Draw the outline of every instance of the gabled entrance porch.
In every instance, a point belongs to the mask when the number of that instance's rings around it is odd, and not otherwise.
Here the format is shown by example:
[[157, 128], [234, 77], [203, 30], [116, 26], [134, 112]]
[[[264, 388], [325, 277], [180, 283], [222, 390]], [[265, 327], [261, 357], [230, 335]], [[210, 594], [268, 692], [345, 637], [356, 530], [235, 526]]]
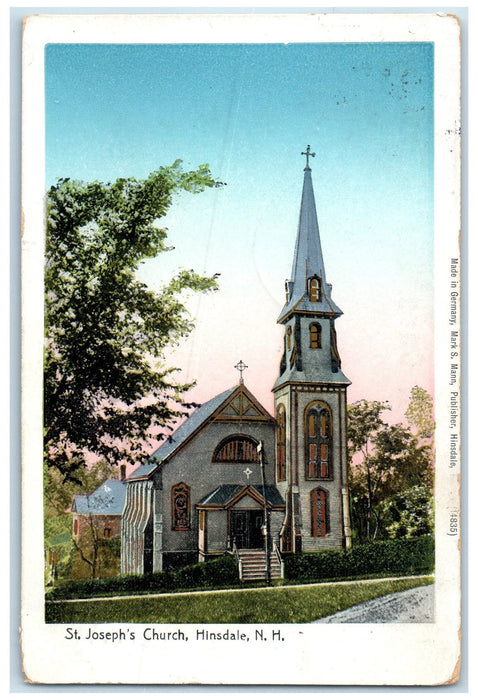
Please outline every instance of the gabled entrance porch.
[[265, 486], [265, 499], [263, 486], [238, 484], [222, 484], [200, 501], [197, 505], [199, 519], [198, 538], [199, 561], [228, 552], [234, 553], [254, 551], [264, 555], [265, 539], [264, 522], [265, 508], [267, 508], [270, 532], [270, 552], [277, 546], [280, 531], [283, 521], [285, 509], [284, 501], [275, 486]]

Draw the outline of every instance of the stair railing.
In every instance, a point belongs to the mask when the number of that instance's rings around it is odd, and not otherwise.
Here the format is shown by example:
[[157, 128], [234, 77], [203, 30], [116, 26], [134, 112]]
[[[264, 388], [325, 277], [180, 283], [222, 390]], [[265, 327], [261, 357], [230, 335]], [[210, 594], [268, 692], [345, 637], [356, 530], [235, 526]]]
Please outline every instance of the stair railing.
[[238, 566], [239, 580], [243, 581], [243, 563], [238, 550], [235, 538], [233, 538], [232, 552], [236, 559]]
[[273, 547], [280, 565], [281, 578], [283, 579], [284, 577], [284, 562], [281, 556], [280, 551], [277, 540], [274, 540]]

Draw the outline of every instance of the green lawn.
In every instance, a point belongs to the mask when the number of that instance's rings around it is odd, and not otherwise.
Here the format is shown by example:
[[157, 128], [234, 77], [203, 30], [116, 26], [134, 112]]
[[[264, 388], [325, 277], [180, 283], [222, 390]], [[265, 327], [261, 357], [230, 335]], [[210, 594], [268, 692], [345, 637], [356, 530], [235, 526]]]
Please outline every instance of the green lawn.
[[108, 622], [141, 623], [195, 623], [199, 624], [262, 623], [298, 623], [309, 622], [371, 599], [391, 593], [433, 583], [433, 576], [424, 576], [419, 578], [382, 581], [352, 582], [344, 584], [318, 584], [279, 588], [238, 590], [222, 592], [195, 594], [186, 593], [153, 597], [149, 596], [103, 600], [83, 600], [75, 602], [46, 602], [46, 623], [104, 623]]

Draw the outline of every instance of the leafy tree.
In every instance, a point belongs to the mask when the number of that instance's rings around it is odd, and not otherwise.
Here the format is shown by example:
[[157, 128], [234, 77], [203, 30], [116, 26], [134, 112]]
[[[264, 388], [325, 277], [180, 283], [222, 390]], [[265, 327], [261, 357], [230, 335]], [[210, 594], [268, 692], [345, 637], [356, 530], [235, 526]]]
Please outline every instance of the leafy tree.
[[[69, 511], [74, 497], [78, 492], [79, 488], [76, 481], [71, 480], [64, 483], [64, 478], [58, 469], [51, 469], [45, 462], [44, 467], [44, 527], [45, 551], [56, 553], [55, 578], [60, 578], [70, 575], [77, 555], [81, 558], [72, 536], [72, 517]], [[108, 478], [117, 478], [118, 474], [116, 466], [109, 464], [103, 460], [100, 460], [91, 467], [79, 467], [75, 474], [77, 480], [82, 480], [81, 492], [90, 494]], [[51, 577], [51, 569], [47, 569], [47, 577]], [[107, 541], [105, 546], [112, 546]], [[99, 568], [95, 564], [95, 569]]]
[[353, 403], [348, 410], [348, 438], [350, 457], [350, 489], [353, 520], [361, 540], [375, 539], [383, 529], [383, 521], [385, 516], [384, 505], [390, 498], [405, 491], [413, 486], [430, 484], [430, 474], [431, 462], [430, 445], [420, 440], [410, 428], [401, 424], [391, 425], [385, 422], [382, 416], [390, 407], [388, 402], [369, 401], [364, 400]]
[[[84, 522], [77, 537], [72, 537], [72, 543], [77, 557], [72, 559], [73, 578], [84, 577], [83, 571], [86, 564], [86, 577], [93, 578], [119, 574], [120, 554], [120, 537], [105, 537], [105, 516], [89, 514], [84, 516]], [[101, 501], [101, 496], [96, 495], [93, 502], [87, 494], [87, 501], [89, 506], [96, 505]]]
[[352, 514], [353, 520], [361, 540], [368, 540], [371, 536], [372, 518], [374, 514], [374, 507], [378, 499], [378, 489], [384, 477], [383, 470], [376, 468], [374, 460], [375, 454], [375, 440], [378, 434], [385, 429], [386, 424], [382, 418], [382, 413], [390, 408], [389, 402], [384, 402], [361, 400], [348, 407], [347, 422], [347, 428], [349, 452], [351, 458], [349, 482], [351, 497]]
[[182, 270], [156, 294], [137, 279], [136, 272], [140, 263], [170, 249], [166, 242], [166, 231], [158, 226], [158, 220], [167, 213], [174, 195], [182, 190], [193, 193], [222, 184], [214, 181], [206, 165], [188, 173], [182, 170], [180, 160], [171, 166], [161, 168], [143, 180], [121, 178], [112, 183], [86, 183], [62, 179], [47, 192], [47, 227], [46, 231], [44, 404], [45, 456], [48, 467], [58, 470], [64, 482], [81, 483], [87, 463], [101, 458], [110, 464], [133, 463], [146, 457], [148, 440], [171, 426], [171, 421], [183, 414], [188, 405], [182, 402], [181, 394], [193, 385], [177, 383], [171, 374], [177, 369], [164, 366], [164, 350], [189, 334], [193, 326], [185, 306], [184, 292], [216, 290], [216, 277], [204, 277], [191, 270]]
[[[45, 462], [44, 467], [44, 505], [46, 524], [53, 518], [63, 515], [72, 505], [73, 497], [80, 491], [77, 481], [70, 480], [65, 483], [64, 478], [59, 470], [51, 469]], [[92, 467], [86, 466], [78, 467], [75, 472], [76, 479], [81, 480], [81, 493], [91, 493], [107, 479], [118, 478], [118, 468], [100, 458]]]
[[423, 439], [433, 439], [435, 426], [433, 400], [430, 394], [425, 390], [418, 386], [414, 386], [411, 391], [409, 403], [406, 413], [406, 417], [409, 425], [416, 428], [416, 434]]
[[400, 538], [408, 538], [433, 534], [433, 502], [429, 490], [424, 486], [415, 485], [409, 489], [390, 498], [384, 503], [383, 512], [383, 517], [386, 531], [391, 539]]
[[435, 431], [434, 408], [432, 396], [425, 390], [418, 386], [414, 386], [411, 391], [409, 403], [406, 413], [406, 417], [412, 431], [416, 437], [419, 445], [423, 447], [428, 459], [428, 467], [424, 475], [424, 484], [432, 493], [434, 486], [434, 435]]
[[73, 547], [72, 540], [71, 517], [69, 514], [65, 514], [45, 517], [44, 521], [45, 563], [45, 584], [51, 583], [57, 579], [68, 574], [70, 568], [71, 552]]

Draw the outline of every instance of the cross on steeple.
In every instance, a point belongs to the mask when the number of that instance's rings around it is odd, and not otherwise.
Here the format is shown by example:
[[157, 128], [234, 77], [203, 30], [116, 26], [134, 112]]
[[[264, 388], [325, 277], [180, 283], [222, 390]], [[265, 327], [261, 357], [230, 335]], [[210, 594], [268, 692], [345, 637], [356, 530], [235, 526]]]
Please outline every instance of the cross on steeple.
[[301, 155], [305, 155], [306, 157], [306, 168], [307, 170], [310, 169], [309, 164], [309, 157], [315, 157], [315, 152], [313, 153], [311, 153], [310, 149], [310, 145], [308, 145], [306, 151], [301, 153]]
[[248, 368], [248, 366], [244, 364], [245, 363], [241, 360], [235, 365], [235, 369], [237, 369], [239, 371], [240, 375], [240, 384], [243, 384], [244, 382], [242, 375], [243, 371]]

